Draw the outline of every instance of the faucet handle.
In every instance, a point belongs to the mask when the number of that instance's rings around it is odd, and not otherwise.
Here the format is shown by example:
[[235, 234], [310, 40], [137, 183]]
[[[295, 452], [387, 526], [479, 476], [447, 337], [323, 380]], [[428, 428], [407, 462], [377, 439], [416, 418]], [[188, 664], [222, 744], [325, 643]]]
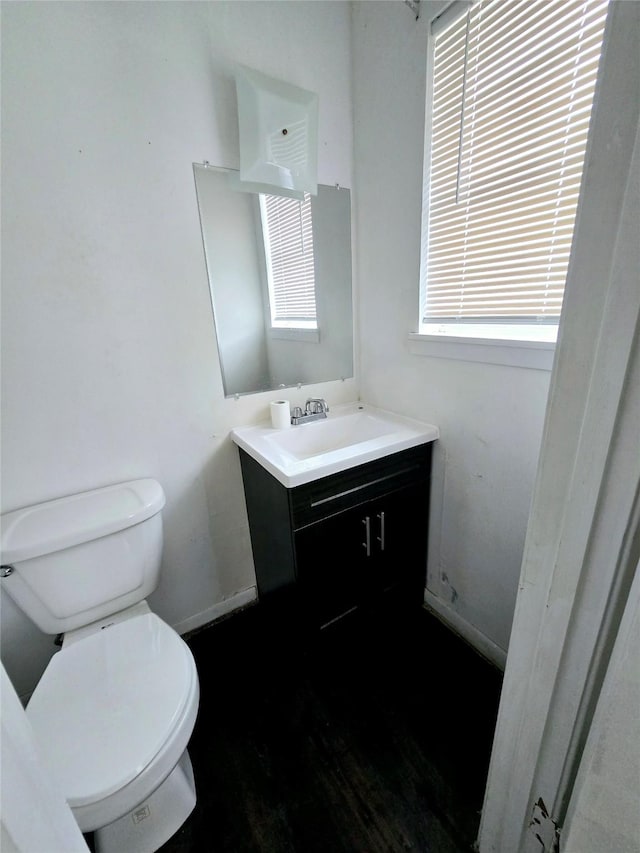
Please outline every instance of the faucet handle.
[[314, 414], [325, 413], [329, 411], [329, 408], [326, 402], [323, 398], [308, 398], [306, 402], [305, 408], [305, 412]]

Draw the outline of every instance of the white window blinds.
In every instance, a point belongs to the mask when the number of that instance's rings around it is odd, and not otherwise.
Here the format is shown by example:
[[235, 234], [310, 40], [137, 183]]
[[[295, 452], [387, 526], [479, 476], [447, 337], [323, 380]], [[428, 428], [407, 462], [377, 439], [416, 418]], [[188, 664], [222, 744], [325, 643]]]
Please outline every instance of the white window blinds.
[[606, 0], [482, 0], [435, 40], [430, 167], [425, 199], [429, 209], [423, 243], [421, 315], [424, 323], [462, 322], [557, 323], [561, 309], [607, 6]]
[[310, 194], [305, 193], [303, 201], [272, 195], [261, 195], [260, 199], [263, 227], [271, 312], [272, 326], [297, 327], [316, 327], [316, 311], [312, 222]]

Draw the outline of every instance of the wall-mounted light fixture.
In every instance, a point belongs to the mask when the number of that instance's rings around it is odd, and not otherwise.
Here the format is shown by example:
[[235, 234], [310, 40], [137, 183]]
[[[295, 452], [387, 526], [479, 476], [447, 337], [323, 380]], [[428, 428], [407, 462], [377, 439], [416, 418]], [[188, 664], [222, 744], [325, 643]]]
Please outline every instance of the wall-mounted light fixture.
[[240, 147], [240, 172], [232, 181], [235, 188], [243, 191], [285, 195], [302, 200], [304, 191], [317, 195], [318, 95], [241, 65], [236, 72]]

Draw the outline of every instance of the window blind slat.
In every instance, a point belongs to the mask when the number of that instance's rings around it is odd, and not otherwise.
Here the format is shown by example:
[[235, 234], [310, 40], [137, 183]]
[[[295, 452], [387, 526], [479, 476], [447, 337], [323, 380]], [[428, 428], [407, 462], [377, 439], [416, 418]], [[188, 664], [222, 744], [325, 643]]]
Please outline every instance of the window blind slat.
[[[529, 176], [529, 180], [511, 184], [508, 190], [499, 188], [491, 194], [487, 194], [483, 200], [486, 207], [496, 210], [502, 210], [505, 215], [510, 212], [515, 213], [514, 207], [519, 211], [531, 198], [547, 199], [547, 205], [552, 205], [555, 199], [559, 201], [565, 196], [558, 197], [558, 181], [555, 175], [551, 181], [548, 175], [548, 170], [541, 169], [537, 175]], [[458, 216], [466, 220], [469, 218], [461, 211], [451, 210], [451, 206], [445, 198], [439, 203], [434, 205], [434, 214], [454, 218]], [[575, 194], [573, 201], [577, 202], [579, 187], [579, 176], [564, 174], [565, 194], [573, 185]], [[476, 193], [476, 214], [474, 221], [482, 220], [482, 212], [477, 201], [478, 195]], [[449, 195], [455, 194], [455, 184], [449, 190]], [[538, 188], [544, 178], [544, 186], [540, 192]], [[433, 216], [433, 222], [437, 222], [437, 216]], [[541, 210], [541, 217], [545, 212]]]
[[428, 202], [427, 226], [423, 238], [423, 322], [444, 317], [469, 321], [476, 317], [513, 317], [520, 321], [559, 316], [571, 246], [593, 96], [607, 8], [607, 0], [481, 0], [462, 18], [435, 39], [431, 153], [425, 196]]
[[483, 64], [487, 76], [485, 83], [489, 84], [492, 76], [507, 77], [514, 67], [520, 69], [524, 67], [534, 68], [546, 65], [551, 56], [574, 53], [574, 45], [580, 41], [582, 55], [588, 55], [590, 40], [597, 42], [600, 29], [600, 12], [608, 4], [599, 0], [599, 3], [590, 3], [590, 14], [580, 18], [581, 4], [566, 3], [560, 14], [553, 14], [553, 8], [550, 4], [542, 7], [542, 22], [537, 22], [531, 14], [526, 14], [520, 28], [511, 27], [511, 21], [503, 28], [502, 33], [495, 30], [491, 33], [491, 41], [486, 40], [474, 45], [476, 62]]

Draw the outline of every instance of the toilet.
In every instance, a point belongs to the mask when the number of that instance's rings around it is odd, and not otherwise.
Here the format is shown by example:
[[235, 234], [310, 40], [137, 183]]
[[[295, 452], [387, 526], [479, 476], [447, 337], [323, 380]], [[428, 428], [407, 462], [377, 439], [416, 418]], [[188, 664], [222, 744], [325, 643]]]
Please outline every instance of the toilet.
[[165, 498], [161, 485], [153, 479], [139, 479], [53, 500], [7, 513], [1, 517], [2, 586], [19, 607], [44, 633], [63, 634], [61, 650], [54, 654], [25, 709], [53, 781], [65, 795], [82, 832], [94, 832], [95, 853], [153, 853], [180, 828], [196, 804], [193, 772], [187, 749], [198, 711], [199, 685], [195, 663], [187, 645], [175, 631], [151, 611], [145, 599], [157, 586], [162, 549], [162, 514]]

